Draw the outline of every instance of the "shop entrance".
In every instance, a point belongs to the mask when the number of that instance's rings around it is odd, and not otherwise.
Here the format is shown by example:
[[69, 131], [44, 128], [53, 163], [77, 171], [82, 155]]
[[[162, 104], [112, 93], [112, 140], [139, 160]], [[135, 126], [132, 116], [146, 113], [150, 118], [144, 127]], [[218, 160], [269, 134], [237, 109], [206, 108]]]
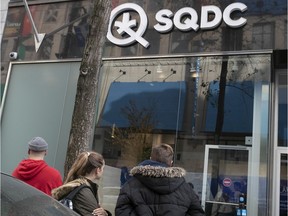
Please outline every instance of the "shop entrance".
[[288, 201], [287, 202], [288, 192], [288, 164], [287, 166], [288, 156], [287, 149], [283, 148], [284, 149], [278, 149], [276, 152], [277, 156], [276, 158], [275, 173], [277, 177], [275, 179], [275, 188], [280, 188], [280, 190], [275, 190], [275, 204], [274, 215], [285, 216], [287, 216], [288, 211], [287, 207]]
[[203, 176], [202, 201], [202, 205], [205, 210], [207, 216], [215, 216], [223, 214], [234, 216], [239, 204], [239, 197], [244, 195], [244, 203], [246, 208], [246, 199], [249, 198], [249, 190], [248, 188], [250, 172], [249, 165], [249, 161], [251, 161], [251, 147], [247, 146], [211, 145], [206, 145], [205, 150], [204, 172]]
[[288, 216], [288, 155], [287, 126], [287, 69], [284, 70], [276, 70], [275, 102], [275, 106], [274, 141], [275, 148], [274, 155], [274, 165], [273, 169], [274, 171], [273, 175], [272, 196], [272, 215], [279, 216]]

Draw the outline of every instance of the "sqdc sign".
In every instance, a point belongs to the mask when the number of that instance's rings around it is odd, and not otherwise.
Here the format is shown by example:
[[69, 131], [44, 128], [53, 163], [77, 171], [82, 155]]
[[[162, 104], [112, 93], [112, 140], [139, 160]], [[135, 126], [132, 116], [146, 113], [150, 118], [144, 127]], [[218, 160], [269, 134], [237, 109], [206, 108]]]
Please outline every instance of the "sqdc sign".
[[[232, 12], [238, 11], [242, 13], [247, 10], [247, 6], [242, 3], [232, 3], [226, 7], [222, 13], [219, 7], [212, 5], [202, 6], [201, 11], [200, 26], [198, 23], [198, 15], [194, 8], [188, 7], [181, 8], [174, 14], [170, 9], [163, 9], [157, 12], [155, 16], [157, 23], [154, 27], [155, 30], [160, 33], [167, 33], [171, 31], [174, 26], [181, 31], [198, 31], [199, 28], [203, 30], [214, 29], [221, 23], [222, 19], [226, 25], [232, 28], [238, 28], [243, 26], [247, 23], [247, 19], [241, 17], [235, 20], [234, 21], [231, 17]], [[113, 9], [111, 13], [107, 36], [108, 40], [114, 44], [121, 46], [126, 46], [136, 42], [137, 42], [146, 48], [151, 44], [147, 40], [142, 37], [146, 30], [148, 25], [148, 18], [143, 8], [136, 4], [132, 3], [125, 3]], [[138, 25], [135, 19], [131, 20], [130, 11], [134, 11], [138, 13], [140, 18]], [[117, 28], [118, 37], [116, 37], [112, 34], [112, 24]], [[122, 14], [122, 21], [115, 21], [116, 18]], [[208, 16], [211, 14], [215, 15], [213, 19], [209, 21]], [[128, 33], [128, 37], [122, 38], [118, 38], [123, 35]], [[136, 31], [132, 28], [139, 26]], [[186, 17], [183, 22], [183, 17]]]

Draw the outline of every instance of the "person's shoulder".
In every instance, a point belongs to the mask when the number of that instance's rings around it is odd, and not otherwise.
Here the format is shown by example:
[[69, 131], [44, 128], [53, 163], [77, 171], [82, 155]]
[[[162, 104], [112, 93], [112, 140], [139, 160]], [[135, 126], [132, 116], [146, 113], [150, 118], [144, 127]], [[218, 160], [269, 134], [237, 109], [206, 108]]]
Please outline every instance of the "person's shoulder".
[[121, 186], [121, 190], [123, 191], [130, 190], [138, 190], [140, 188], [146, 188], [146, 187], [137, 177], [133, 176], [132, 176]]
[[189, 193], [194, 192], [194, 187], [193, 183], [184, 181], [182, 185], [181, 184], [181, 188], [185, 191], [189, 191], [191, 192]]
[[55, 172], [59, 172], [59, 170], [49, 165], [46, 167], [51, 170], [54, 170]]
[[92, 187], [88, 185], [84, 184], [80, 186], [81, 188], [80, 192], [81, 191], [85, 193], [90, 192], [88, 193], [93, 192]]
[[78, 193], [77, 192], [76, 197], [87, 197], [85, 198], [91, 197], [95, 197], [95, 194], [97, 194], [97, 191], [93, 191], [93, 189], [90, 185], [86, 184], [81, 184], [83, 185], [79, 186], [80, 187]]
[[60, 175], [61, 177], [61, 174], [59, 170], [53, 167], [48, 165], [46, 168], [46, 171], [51, 172], [49, 173], [56, 175], [54, 176], [59, 176]]

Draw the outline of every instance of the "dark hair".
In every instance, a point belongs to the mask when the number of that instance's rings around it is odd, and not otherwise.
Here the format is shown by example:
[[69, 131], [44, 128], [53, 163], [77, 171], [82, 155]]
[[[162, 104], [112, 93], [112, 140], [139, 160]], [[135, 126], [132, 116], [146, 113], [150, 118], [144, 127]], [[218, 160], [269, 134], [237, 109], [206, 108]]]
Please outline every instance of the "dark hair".
[[104, 164], [104, 159], [102, 155], [96, 152], [90, 151], [92, 152], [83, 152], [80, 154], [79, 155], [73, 164], [71, 168], [68, 173], [67, 177], [64, 183], [64, 184], [71, 181], [76, 179], [80, 177], [80, 176], [84, 176], [87, 174], [91, 173], [92, 170], [96, 168], [102, 168]]
[[158, 162], [168, 164], [166, 165], [171, 166], [172, 164], [174, 152], [172, 147], [170, 145], [162, 143], [163, 144], [159, 144], [153, 147], [151, 153], [151, 160], [158, 161]]

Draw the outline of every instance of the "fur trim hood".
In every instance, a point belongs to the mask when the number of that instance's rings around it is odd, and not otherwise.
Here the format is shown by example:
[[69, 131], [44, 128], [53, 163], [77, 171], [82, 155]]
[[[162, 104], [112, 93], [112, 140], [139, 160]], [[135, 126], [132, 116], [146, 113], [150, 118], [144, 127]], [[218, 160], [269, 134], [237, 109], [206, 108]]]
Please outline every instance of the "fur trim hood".
[[137, 166], [131, 169], [130, 173], [133, 177], [134, 176], [138, 174], [143, 176], [160, 178], [163, 177], [174, 178], [178, 178], [183, 177], [186, 175], [186, 171], [182, 168], [178, 167], [167, 167], [153, 166], [147, 165], [145, 166]]
[[90, 186], [90, 184], [87, 179], [83, 177], [84, 178], [80, 178], [67, 183], [59, 187], [52, 190], [52, 197], [57, 200], [59, 200], [61, 199], [69, 193], [75, 188], [83, 184]]
[[184, 176], [186, 175], [186, 171], [183, 168], [177, 167], [153, 166], [149, 165], [144, 165], [146, 166], [137, 166], [131, 169], [130, 174], [140, 181], [141, 183], [150, 189], [160, 194], [169, 194], [174, 191], [179, 187], [185, 182]]

